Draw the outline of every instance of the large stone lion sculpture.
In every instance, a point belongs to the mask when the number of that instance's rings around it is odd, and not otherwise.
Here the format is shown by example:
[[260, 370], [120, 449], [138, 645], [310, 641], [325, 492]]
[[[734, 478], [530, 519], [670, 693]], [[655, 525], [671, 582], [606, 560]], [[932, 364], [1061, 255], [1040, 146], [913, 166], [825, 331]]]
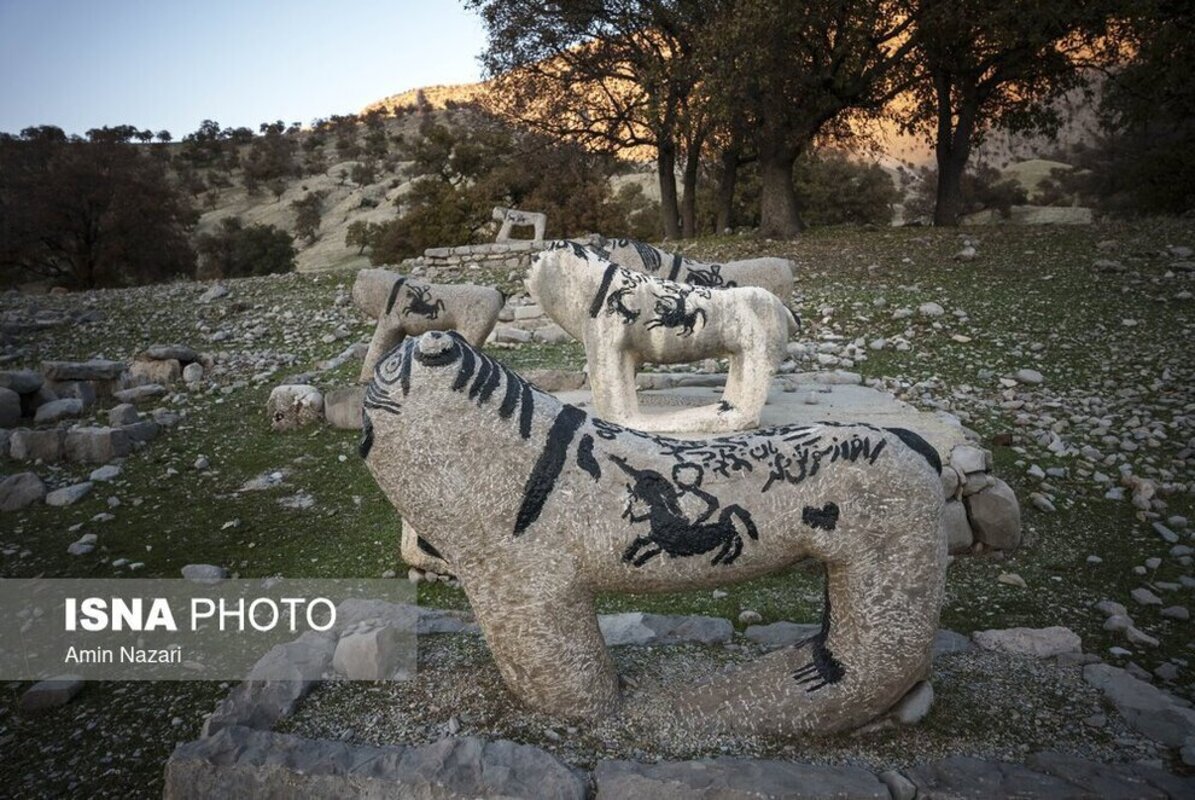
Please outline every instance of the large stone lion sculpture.
[[540, 391], [454, 334], [430, 333], [406, 341], [379, 362], [364, 397], [365, 422], [360, 454], [383, 491], [432, 552], [449, 564], [463, 586], [504, 681], [515, 695], [536, 710], [569, 717], [596, 718], [613, 712], [619, 704], [619, 682], [598, 627], [593, 597], [602, 592], [670, 592], [724, 586], [785, 569], [809, 556], [826, 564], [826, 600], [820, 633], [698, 684], [675, 688], [675, 706], [685, 720], [743, 733], [791, 734], [848, 730], [882, 715], [927, 673], [944, 590], [946, 543], [938, 525], [942, 501], [938, 454], [909, 430], [826, 423], [783, 427], [722, 438], [678, 441], [605, 422]]

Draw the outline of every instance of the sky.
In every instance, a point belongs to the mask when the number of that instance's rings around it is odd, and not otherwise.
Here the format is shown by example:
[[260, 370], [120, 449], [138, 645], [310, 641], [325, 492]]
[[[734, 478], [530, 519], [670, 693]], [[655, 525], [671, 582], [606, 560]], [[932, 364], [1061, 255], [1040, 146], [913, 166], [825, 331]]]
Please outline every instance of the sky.
[[13, 133], [33, 125], [55, 125], [75, 135], [103, 125], [131, 124], [140, 129], [169, 130], [176, 140], [197, 129], [204, 119], [214, 119], [223, 127], [257, 127], [262, 121], [309, 122], [318, 117], [349, 113], [385, 96], [421, 86], [475, 82], [482, 76], [477, 58], [486, 43], [481, 21], [457, 0], [95, 0], [0, 0], [0, 131]]

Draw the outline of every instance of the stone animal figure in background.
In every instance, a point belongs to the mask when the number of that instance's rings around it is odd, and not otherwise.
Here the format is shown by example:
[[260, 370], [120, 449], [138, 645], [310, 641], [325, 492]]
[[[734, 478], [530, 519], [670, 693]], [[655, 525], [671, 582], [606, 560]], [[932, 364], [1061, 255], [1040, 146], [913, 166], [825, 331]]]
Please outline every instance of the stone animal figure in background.
[[683, 283], [714, 288], [729, 288], [745, 286], [755, 286], [768, 290], [787, 304], [793, 290], [795, 266], [791, 260], [777, 257], [766, 257], [728, 262], [724, 264], [705, 264], [633, 239], [607, 239], [598, 236], [594, 247], [611, 261], [623, 267], [652, 276]]
[[452, 333], [430, 333], [408, 340], [381, 360], [366, 391], [362, 457], [389, 500], [460, 580], [505, 683], [523, 702], [544, 713], [593, 719], [613, 712], [619, 703], [618, 679], [597, 624], [593, 597], [606, 592], [676, 592], [724, 586], [782, 570], [809, 556], [826, 564], [826, 600], [820, 633], [700, 683], [666, 690], [685, 724], [748, 734], [826, 733], [859, 727], [887, 711], [927, 674], [944, 591], [947, 544], [938, 524], [943, 501], [937, 452], [913, 432], [862, 425], [795, 425], [723, 438], [678, 440], [623, 428], [561, 403]]
[[511, 241], [511, 229], [515, 226], [531, 226], [534, 230], [532, 242], [543, 242], [546, 229], [546, 215], [541, 212], [530, 212], [500, 207], [495, 207], [492, 212], [492, 218], [502, 224], [495, 241], [499, 243]]
[[371, 379], [375, 363], [406, 336], [419, 334], [433, 330], [456, 330], [477, 347], [481, 347], [494, 327], [505, 299], [497, 289], [465, 284], [435, 285], [414, 279], [383, 269], [368, 269], [358, 273], [352, 292], [353, 301], [359, 310], [378, 321], [360, 375], [359, 381], [364, 384]]
[[[528, 273], [527, 287], [549, 316], [585, 346], [596, 413], [612, 421], [646, 430], [727, 432], [757, 426], [776, 366], [786, 357], [786, 343], [798, 326], [793, 315], [776, 296], [756, 286], [717, 290], [655, 278], [616, 265], [592, 249], [564, 241], [538, 255]], [[635, 372], [644, 361], [672, 364], [726, 356], [730, 363], [725, 392], [719, 404], [658, 414], [641, 415], [635, 390]]]

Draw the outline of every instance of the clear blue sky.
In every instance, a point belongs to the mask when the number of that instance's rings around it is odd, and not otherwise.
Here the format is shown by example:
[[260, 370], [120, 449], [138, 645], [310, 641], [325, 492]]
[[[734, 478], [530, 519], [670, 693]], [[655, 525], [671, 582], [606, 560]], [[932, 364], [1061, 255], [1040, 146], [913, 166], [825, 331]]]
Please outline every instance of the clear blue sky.
[[368, 103], [394, 93], [426, 85], [474, 82], [481, 76], [477, 57], [485, 44], [481, 22], [454, 0], [130, 0], [0, 0], [0, 131], [15, 132], [32, 125], [51, 124], [75, 134], [104, 125], [129, 124], [156, 131], [167, 128], [177, 140], [209, 118], [225, 126], [249, 126], [280, 119], [288, 123], [356, 111]]

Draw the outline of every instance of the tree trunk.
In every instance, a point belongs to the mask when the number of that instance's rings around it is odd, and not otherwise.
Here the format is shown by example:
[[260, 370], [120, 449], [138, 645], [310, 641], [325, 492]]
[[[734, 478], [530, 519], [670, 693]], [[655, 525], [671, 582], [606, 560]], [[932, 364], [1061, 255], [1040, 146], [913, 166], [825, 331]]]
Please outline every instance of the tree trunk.
[[681, 203], [681, 214], [682, 234], [683, 238], [694, 238], [698, 235], [696, 205], [697, 207], [697, 187], [700, 162], [700, 146], [690, 146], [686, 155], [683, 177], [683, 193]]
[[730, 231], [733, 225], [733, 204], [737, 181], [737, 175], [740, 158], [740, 154], [737, 147], [729, 147], [721, 153], [721, 171], [719, 179], [716, 214], [716, 227], [715, 234], [721, 235]]
[[659, 147], [657, 164], [661, 198], [661, 217], [663, 232], [666, 239], [676, 240], [680, 238], [679, 213], [677, 190], [675, 174], [675, 149], [671, 142], [662, 142]]
[[959, 226], [963, 212], [962, 181], [969, 155], [978, 109], [973, 93], [964, 89], [956, 120], [953, 112], [952, 79], [946, 75], [940, 74], [935, 76], [935, 90], [937, 95], [938, 119], [935, 153], [938, 170], [934, 219], [934, 226]]
[[799, 235], [803, 227], [800, 219], [793, 178], [793, 169], [797, 151], [786, 148], [780, 150], [760, 151], [759, 164], [761, 184], [760, 215], [760, 235], [772, 238], [791, 238]]

